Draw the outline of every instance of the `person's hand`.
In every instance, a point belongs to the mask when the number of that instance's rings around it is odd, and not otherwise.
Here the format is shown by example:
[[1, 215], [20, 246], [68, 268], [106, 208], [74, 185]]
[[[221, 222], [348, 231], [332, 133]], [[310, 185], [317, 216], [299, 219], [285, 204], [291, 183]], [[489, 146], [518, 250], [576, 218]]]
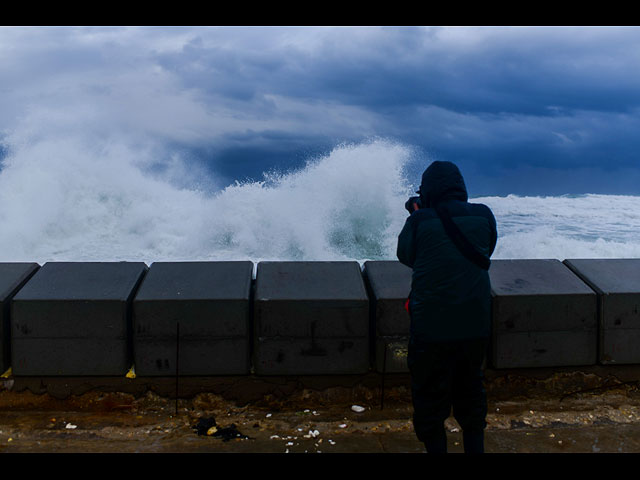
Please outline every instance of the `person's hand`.
[[412, 197], [407, 200], [405, 204], [405, 209], [409, 212], [407, 213], [411, 214], [420, 209], [419, 202], [419, 197]]

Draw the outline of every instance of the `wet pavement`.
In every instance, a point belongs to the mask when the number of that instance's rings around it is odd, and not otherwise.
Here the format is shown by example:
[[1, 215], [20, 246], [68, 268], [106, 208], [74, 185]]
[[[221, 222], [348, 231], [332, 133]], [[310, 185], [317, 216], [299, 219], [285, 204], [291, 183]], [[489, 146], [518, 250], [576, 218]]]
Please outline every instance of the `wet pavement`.
[[[202, 393], [178, 401], [152, 392], [137, 396], [130, 393], [89, 391], [62, 399], [46, 394], [35, 394], [27, 390], [0, 389], [0, 453], [264, 453], [421, 453], [425, 448], [416, 440], [411, 421], [412, 410], [408, 388], [396, 385], [387, 388], [382, 406], [378, 391], [360, 389], [360, 396], [330, 394], [308, 390], [281, 399], [264, 395], [263, 400], [242, 404], [212, 393]], [[608, 380], [588, 383], [589, 375], [581, 374], [581, 388], [575, 390], [576, 373], [535, 380], [513, 377], [496, 377], [489, 381], [489, 410], [485, 440], [486, 453], [640, 453], [640, 394], [637, 383]], [[454, 418], [446, 421], [450, 452], [462, 452], [462, 434]], [[215, 419], [215, 426], [200, 436], [195, 428], [202, 419]], [[241, 436], [229, 439], [215, 433], [234, 427]], [[364, 408], [361, 412], [353, 411], [354, 404]]]

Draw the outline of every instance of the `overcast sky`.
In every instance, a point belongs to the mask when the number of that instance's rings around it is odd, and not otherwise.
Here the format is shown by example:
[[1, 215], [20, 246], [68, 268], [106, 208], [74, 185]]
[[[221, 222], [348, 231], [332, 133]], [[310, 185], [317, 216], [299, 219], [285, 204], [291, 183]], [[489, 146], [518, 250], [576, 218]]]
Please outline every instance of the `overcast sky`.
[[640, 27], [525, 27], [443, 28], [393, 27], [325, 27], [87, 28], [2, 27], [0, 31], [0, 156], [20, 143], [45, 138], [81, 138], [88, 143], [112, 140], [156, 146], [161, 152], [177, 152], [228, 180], [259, 177], [264, 170], [293, 168], [343, 142], [361, 142], [380, 136], [413, 147], [424, 166], [433, 160], [451, 160], [460, 166], [473, 195], [598, 193], [640, 194]]

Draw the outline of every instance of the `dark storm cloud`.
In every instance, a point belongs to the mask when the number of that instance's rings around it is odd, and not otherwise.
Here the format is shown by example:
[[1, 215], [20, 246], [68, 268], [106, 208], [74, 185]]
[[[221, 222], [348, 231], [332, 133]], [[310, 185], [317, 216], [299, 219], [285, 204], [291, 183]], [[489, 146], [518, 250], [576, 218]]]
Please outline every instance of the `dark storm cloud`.
[[0, 116], [0, 131], [43, 131], [71, 135], [88, 133], [99, 139], [117, 135], [163, 143], [176, 151], [196, 156], [226, 177], [257, 176], [264, 170], [300, 166], [306, 159], [342, 142], [358, 142], [373, 137], [390, 138], [419, 148], [427, 162], [434, 159], [458, 161], [477, 177], [484, 194], [500, 190], [494, 176], [528, 178], [519, 191], [545, 193], [546, 182], [530, 172], [565, 171], [557, 178], [569, 179], [571, 170], [582, 169], [570, 188], [588, 191], [640, 191], [624, 180], [636, 166], [640, 117], [640, 28], [581, 28], [575, 27], [499, 28], [241, 28], [149, 28], [74, 29], [0, 28], [0, 59], [4, 63], [0, 86], [4, 109]]
[[459, 112], [477, 112], [551, 115], [559, 109], [579, 109], [613, 111], [627, 111], [640, 103], [638, 57], [635, 53], [640, 45], [640, 37], [636, 29], [587, 28], [545, 28], [423, 29], [406, 27], [374, 29], [290, 29], [300, 36], [312, 31], [322, 39], [311, 50], [285, 41], [280, 29], [258, 29], [245, 37], [246, 29], [232, 29], [215, 32], [215, 36], [225, 33], [228, 37], [243, 36], [243, 43], [210, 44], [198, 36], [178, 52], [172, 52], [158, 56], [161, 65], [177, 73], [187, 85], [207, 92], [245, 99], [269, 93], [304, 99], [317, 98], [373, 108], [391, 108], [406, 105], [431, 105]]

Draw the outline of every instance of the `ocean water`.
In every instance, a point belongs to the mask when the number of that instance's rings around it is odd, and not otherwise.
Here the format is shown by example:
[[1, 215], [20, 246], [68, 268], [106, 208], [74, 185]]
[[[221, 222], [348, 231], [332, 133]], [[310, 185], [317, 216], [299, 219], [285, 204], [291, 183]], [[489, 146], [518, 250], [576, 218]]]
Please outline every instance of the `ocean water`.
[[[406, 146], [382, 140], [350, 145], [338, 145], [326, 156], [311, 158], [303, 168], [286, 172], [266, 172], [260, 181], [235, 182], [225, 186], [215, 175], [176, 155], [158, 160], [158, 151], [119, 144], [87, 145], [76, 139], [45, 140], [14, 145], [2, 161], [0, 173], [0, 261], [145, 261], [234, 260], [358, 260], [395, 259], [397, 237], [407, 217], [404, 204], [420, 179], [413, 150]], [[640, 258], [640, 196], [584, 195], [577, 196], [535, 197], [518, 196], [469, 198], [491, 207], [498, 221], [499, 241], [493, 258]]]

